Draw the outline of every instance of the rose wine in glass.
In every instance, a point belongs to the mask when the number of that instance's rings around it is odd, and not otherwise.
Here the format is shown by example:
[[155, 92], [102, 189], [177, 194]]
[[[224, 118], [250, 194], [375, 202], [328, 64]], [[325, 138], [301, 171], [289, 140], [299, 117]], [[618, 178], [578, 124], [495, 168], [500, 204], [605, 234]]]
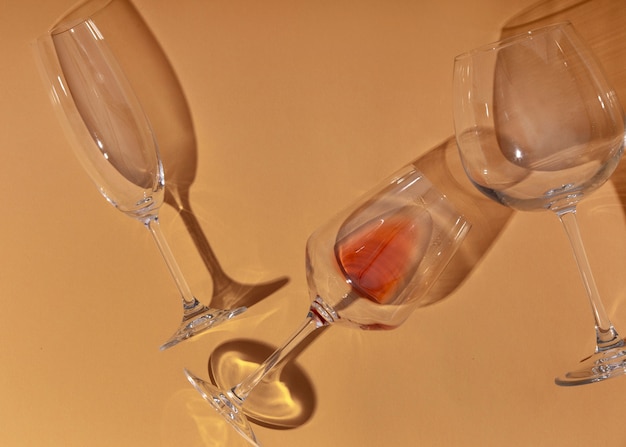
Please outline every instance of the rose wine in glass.
[[407, 282], [413, 275], [426, 250], [432, 229], [432, 222], [428, 213], [421, 209], [407, 208], [400, 209], [371, 221], [337, 241], [335, 245], [335, 252], [338, 264], [357, 294], [378, 304], [390, 304]]
[[[237, 385], [222, 390], [185, 370], [187, 377], [200, 394], [246, 439], [253, 445], [259, 445], [246, 416], [246, 400], [255, 387], [266, 385], [262, 381], [297, 347], [319, 328], [333, 324], [341, 324], [360, 329], [392, 329], [403, 323], [415, 308], [425, 304], [424, 298], [454, 254], [470, 228], [469, 222], [453, 208], [448, 201], [423, 174], [411, 166], [407, 167], [357, 203], [332, 219], [309, 237], [306, 248], [306, 267], [311, 303], [305, 320], [292, 336], [252, 373]], [[253, 419], [264, 422], [256, 410]]]

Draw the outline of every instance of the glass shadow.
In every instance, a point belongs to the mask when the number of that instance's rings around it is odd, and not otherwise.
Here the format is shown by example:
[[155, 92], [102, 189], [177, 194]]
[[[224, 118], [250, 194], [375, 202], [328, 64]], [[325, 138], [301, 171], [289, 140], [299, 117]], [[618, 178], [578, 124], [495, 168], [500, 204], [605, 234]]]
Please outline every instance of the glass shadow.
[[[79, 17], [90, 13], [86, 8], [100, 8], [97, 15], [99, 29], [110, 44], [116, 46], [116, 54], [124, 66], [130, 80], [143, 80], [132, 85], [150, 121], [158, 142], [167, 184], [165, 200], [180, 216], [197, 249], [200, 256], [213, 281], [213, 294], [210, 302], [212, 306], [221, 308], [250, 307], [280, 289], [290, 280], [285, 276], [266, 282], [255, 284], [244, 284], [233, 279], [224, 271], [207, 238], [191, 205], [190, 192], [196, 178], [198, 150], [191, 112], [182, 87], [172, 65], [158, 41], [134, 5], [129, 0], [103, 0], [88, 2], [76, 9], [74, 14]], [[123, 39], [131, 38], [134, 45], [124, 45], [118, 29], [124, 29]]]
[[[249, 420], [259, 425], [275, 429], [289, 429], [299, 427], [308, 421], [314, 413], [317, 400], [313, 385], [309, 377], [296, 360], [298, 354], [324, 331], [322, 330], [304, 344], [298, 347], [298, 352], [294, 352], [274, 371], [275, 376], [268, 378], [267, 385], [255, 390], [254, 398], [249, 400], [246, 404], [246, 414]], [[275, 347], [257, 340], [245, 339], [235, 339], [223, 343], [212, 352], [208, 369], [210, 380], [219, 387], [225, 389], [233, 384], [220, 383], [219, 378], [236, 378], [238, 383], [251, 373], [268, 357], [275, 351]], [[224, 368], [228, 371], [220, 370]]]
[[427, 176], [439, 191], [441, 191], [456, 208], [462, 214], [472, 223], [472, 227], [458, 251], [439, 279], [424, 298], [422, 306], [433, 304], [444, 299], [453, 293], [471, 274], [496, 241], [498, 237], [505, 228], [514, 211], [495, 202], [482, 194], [473, 186], [465, 173], [459, 156], [455, 138], [451, 137], [413, 161], [413, 165]]

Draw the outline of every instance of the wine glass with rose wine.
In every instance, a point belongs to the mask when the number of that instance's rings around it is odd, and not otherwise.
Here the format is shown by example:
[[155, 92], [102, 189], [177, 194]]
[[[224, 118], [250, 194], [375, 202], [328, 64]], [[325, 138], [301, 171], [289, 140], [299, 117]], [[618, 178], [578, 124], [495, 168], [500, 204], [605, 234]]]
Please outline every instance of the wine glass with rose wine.
[[364, 199], [341, 213], [311, 235], [306, 245], [306, 267], [311, 303], [307, 316], [296, 332], [246, 379], [229, 389], [220, 389], [185, 370], [188, 379], [204, 398], [245, 438], [253, 445], [259, 445], [254, 433], [245, 415], [245, 401], [249, 393], [295, 348], [317, 329], [332, 324], [342, 324], [363, 329], [392, 329], [402, 324], [414, 309], [422, 304], [426, 293], [452, 257], [470, 227], [469, 222], [453, 208], [449, 202], [420, 171], [409, 165]]
[[245, 308], [229, 310], [211, 308], [198, 301], [192, 293], [160, 229], [158, 213], [163, 202], [165, 182], [161, 160], [151, 127], [119, 63], [95, 23], [89, 19], [81, 19], [57, 26], [37, 41], [44, 74], [49, 85], [54, 103], [59, 106], [61, 121], [73, 139], [75, 151], [81, 163], [106, 200], [117, 209], [143, 223], [153, 237], [181, 294], [183, 307], [183, 316], [179, 328], [160, 348], [165, 349], [202, 332], [243, 312]]
[[558, 385], [577, 385], [600, 381], [626, 373], [626, 348], [604, 309], [585, 251], [576, 219], [577, 204], [586, 196], [604, 184], [616, 168], [623, 151], [625, 133], [623, 112], [614, 91], [608, 84], [594, 57], [569, 23], [561, 23], [532, 31], [485, 46], [457, 57], [454, 66], [454, 114], [457, 145], [466, 173], [477, 188], [495, 201], [518, 210], [550, 210], [558, 216], [569, 238], [593, 312], [596, 334], [596, 351], [573, 370], [555, 379]]

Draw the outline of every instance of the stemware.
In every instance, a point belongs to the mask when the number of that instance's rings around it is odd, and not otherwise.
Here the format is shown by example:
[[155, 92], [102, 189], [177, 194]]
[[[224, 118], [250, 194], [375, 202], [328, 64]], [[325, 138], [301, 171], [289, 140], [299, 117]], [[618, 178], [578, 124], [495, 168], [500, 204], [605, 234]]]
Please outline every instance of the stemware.
[[[444, 194], [453, 207], [472, 223], [472, 228], [448, 265], [436, 282], [420, 300], [420, 306], [434, 304], [447, 298], [458, 288], [481, 262], [482, 258], [494, 243], [506, 226], [514, 212], [511, 208], [504, 207], [486, 197], [475, 188], [464, 173], [454, 137], [452, 136], [423, 153], [410, 163], [419, 171], [425, 175], [438, 191]], [[305, 343], [300, 349], [291, 353], [290, 357], [273, 369], [271, 374], [246, 398], [245, 411], [247, 418], [258, 425], [276, 429], [298, 428], [313, 416], [316, 405], [316, 398], [309, 378], [296, 360], [300, 352], [307, 348]], [[228, 388], [250, 374], [273, 350], [261, 341], [236, 339], [224, 343], [212, 351], [208, 363], [209, 379], [219, 388]], [[321, 336], [324, 331], [316, 331], [316, 336]], [[313, 336], [306, 341], [313, 342]]]
[[453, 208], [449, 202], [420, 171], [409, 165], [395, 175], [380, 188], [333, 218], [310, 236], [306, 246], [306, 270], [311, 302], [307, 316], [296, 332], [263, 363], [243, 381], [229, 389], [220, 389], [185, 370], [188, 379], [203, 397], [253, 445], [259, 445], [254, 433], [245, 415], [245, 399], [289, 354], [318, 329], [333, 324], [342, 324], [363, 329], [392, 329], [402, 324], [415, 308], [426, 304], [421, 301], [454, 254], [470, 227], [469, 222]]
[[621, 157], [624, 145], [624, 115], [614, 91], [608, 84], [593, 55], [569, 23], [559, 23], [505, 39], [458, 56], [454, 66], [454, 116], [457, 145], [466, 173], [475, 186], [491, 199], [517, 210], [550, 210], [558, 216], [569, 238], [593, 312], [596, 334], [596, 351], [574, 369], [555, 379], [558, 385], [576, 385], [595, 382], [626, 373], [626, 348], [604, 309], [584, 248], [576, 218], [577, 204], [587, 195], [601, 186], [614, 171]]
[[198, 144], [192, 114], [182, 86], [173, 66], [157, 38], [135, 6], [128, 0], [89, 0], [81, 3], [64, 15], [63, 22], [81, 18], [89, 17], [114, 51], [116, 57], [142, 106], [158, 143], [159, 151], [167, 181], [164, 198], [164, 204], [171, 206], [181, 219], [196, 248], [210, 276], [212, 285], [211, 306], [225, 308], [250, 307], [284, 286], [288, 281], [286, 276], [259, 283], [248, 283], [236, 280], [225, 271], [213, 250], [204, 232], [199, 218], [192, 208], [191, 189], [195, 182], [198, 168]]
[[52, 98], [60, 111], [61, 121], [72, 140], [75, 152], [84, 168], [106, 200], [123, 213], [142, 222], [153, 237], [182, 296], [183, 316], [180, 326], [170, 338], [161, 346], [162, 350], [200, 333], [243, 312], [246, 308], [214, 309], [203, 304], [193, 295], [160, 229], [158, 213], [164, 199], [164, 171], [153, 132], [138, 100], [121, 66], [95, 23], [89, 17], [60, 23], [37, 42], [44, 74], [51, 89]]

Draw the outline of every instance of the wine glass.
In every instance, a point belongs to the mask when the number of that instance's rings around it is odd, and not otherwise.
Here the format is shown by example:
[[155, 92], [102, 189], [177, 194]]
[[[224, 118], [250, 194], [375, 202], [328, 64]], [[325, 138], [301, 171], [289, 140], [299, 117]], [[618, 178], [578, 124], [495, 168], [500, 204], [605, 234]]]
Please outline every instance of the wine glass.
[[200, 303], [194, 296], [171, 252], [159, 226], [158, 211], [163, 202], [165, 183], [163, 169], [156, 142], [150, 125], [120, 65], [94, 22], [88, 18], [59, 24], [37, 42], [46, 80], [50, 84], [53, 100], [60, 111], [61, 121], [74, 141], [75, 151], [82, 165], [107, 201], [119, 210], [143, 223], [153, 237], [181, 294], [183, 307], [182, 322], [174, 334], [161, 346], [161, 351], [200, 333], [243, 312], [245, 308], [229, 310], [211, 308]]
[[275, 292], [288, 282], [288, 278], [282, 277], [265, 282], [251, 284], [235, 280], [224, 270], [203, 231], [200, 220], [192, 208], [191, 191], [195, 181], [198, 168], [198, 144], [191, 111], [182, 85], [167, 55], [138, 10], [129, 0], [90, 0], [81, 3], [64, 15], [63, 22], [89, 17], [107, 42], [121, 66], [150, 123], [159, 147], [159, 151], [167, 181], [163, 203], [172, 207], [181, 219], [196, 248], [211, 278], [212, 286], [211, 305], [223, 308], [250, 307]]
[[253, 445], [259, 445], [245, 414], [245, 401], [248, 395], [286, 357], [306, 339], [318, 329], [333, 324], [342, 324], [363, 329], [392, 329], [402, 324], [415, 308], [423, 305], [427, 292], [454, 254], [470, 227], [469, 222], [453, 208], [449, 202], [420, 171], [409, 165], [386, 182], [384, 186], [333, 218], [309, 237], [306, 248], [306, 270], [311, 302], [307, 316], [295, 333], [247, 378], [230, 389], [220, 389], [185, 370], [188, 379], [204, 398], [245, 438]]
[[578, 36], [570, 23], [559, 23], [500, 41], [458, 56], [454, 66], [454, 116], [457, 145], [466, 173], [475, 186], [494, 201], [518, 210], [550, 210], [558, 216], [569, 238], [594, 315], [596, 334], [596, 351], [573, 370], [555, 379], [558, 385], [576, 385], [595, 382], [626, 373], [626, 348], [603, 307], [584, 248], [576, 219], [576, 208], [581, 199], [601, 186], [615, 170], [622, 154], [624, 143], [624, 118], [621, 106], [590, 51]]

